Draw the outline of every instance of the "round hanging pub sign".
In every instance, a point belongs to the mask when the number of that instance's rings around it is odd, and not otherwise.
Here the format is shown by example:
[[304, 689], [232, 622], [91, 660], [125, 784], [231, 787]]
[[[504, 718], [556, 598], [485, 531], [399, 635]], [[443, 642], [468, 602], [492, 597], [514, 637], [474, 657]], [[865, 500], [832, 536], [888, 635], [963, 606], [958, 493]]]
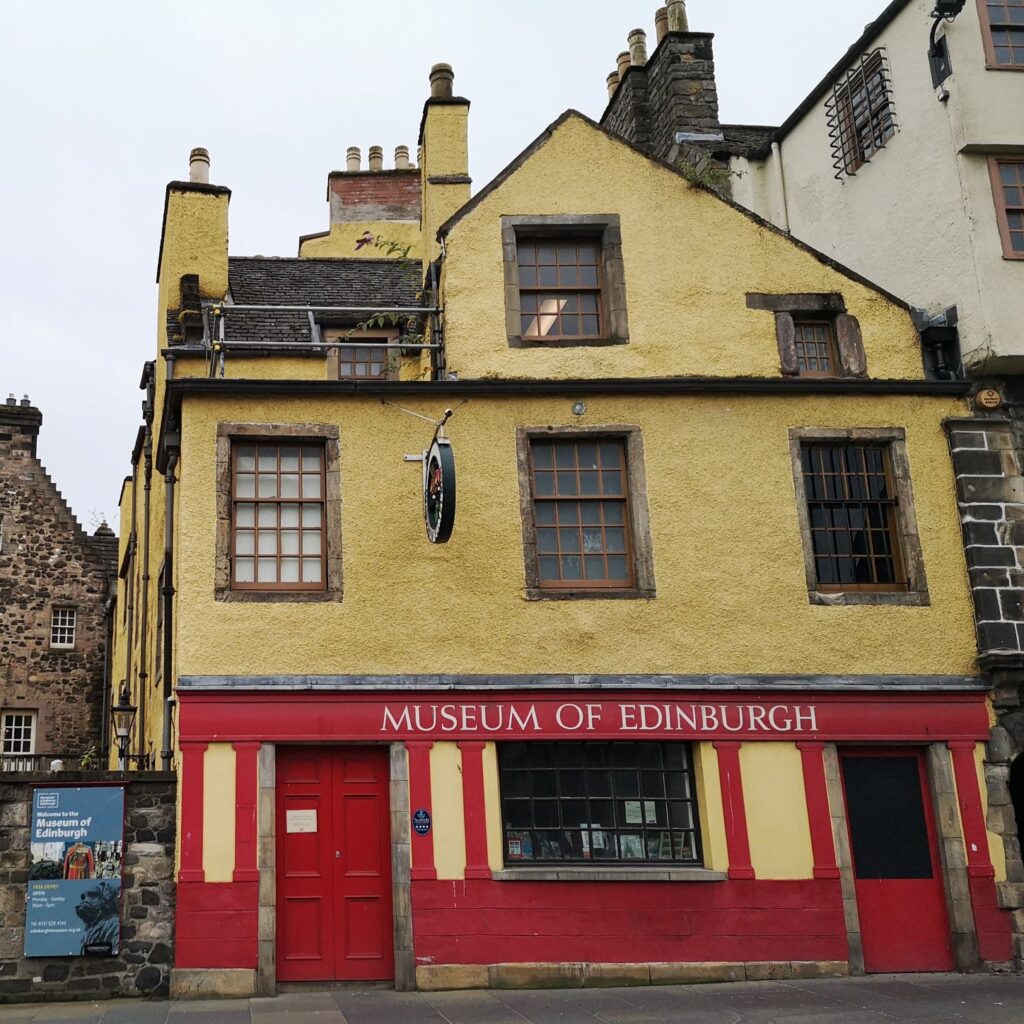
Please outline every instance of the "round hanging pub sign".
[[454, 457], [450, 441], [447, 437], [436, 435], [426, 455], [424, 466], [424, 514], [427, 536], [431, 543], [445, 543], [450, 539], [454, 523], [456, 506], [456, 478]]

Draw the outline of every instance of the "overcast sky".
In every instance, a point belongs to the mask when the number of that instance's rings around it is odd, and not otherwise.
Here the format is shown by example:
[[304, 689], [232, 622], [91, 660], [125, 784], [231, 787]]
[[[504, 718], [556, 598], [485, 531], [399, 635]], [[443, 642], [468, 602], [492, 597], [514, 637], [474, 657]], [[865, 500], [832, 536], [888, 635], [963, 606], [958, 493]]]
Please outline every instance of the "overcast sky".
[[[327, 229], [326, 173], [343, 166], [347, 146], [381, 144], [389, 167], [396, 144], [415, 145], [430, 65], [441, 60], [454, 65], [457, 94], [470, 98], [470, 170], [478, 190], [567, 107], [598, 118], [606, 103], [605, 80], [633, 27], [645, 27], [653, 50], [655, 0], [522, 0], [501, 4], [475, 0], [124, 0], [0, 0], [0, 117], [5, 153], [0, 166], [0, 397], [28, 394], [44, 415], [39, 455], [87, 529], [105, 516], [116, 530], [116, 504], [140, 417], [142, 362], [155, 356], [155, 273], [165, 183], [186, 177], [189, 148], [205, 145], [212, 156], [211, 181], [231, 187], [231, 255], [296, 255], [298, 235]], [[690, 28], [713, 33], [722, 121], [778, 125], [883, 8], [886, 0], [787, 0], [689, 0]]]

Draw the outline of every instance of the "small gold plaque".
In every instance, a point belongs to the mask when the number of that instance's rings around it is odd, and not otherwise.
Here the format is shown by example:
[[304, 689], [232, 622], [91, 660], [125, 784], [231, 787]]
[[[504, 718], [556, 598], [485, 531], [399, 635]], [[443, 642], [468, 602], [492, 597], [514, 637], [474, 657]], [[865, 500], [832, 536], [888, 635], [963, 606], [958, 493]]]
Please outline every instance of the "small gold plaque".
[[976, 397], [977, 404], [983, 408], [991, 410], [999, 407], [1002, 401], [1000, 393], [996, 389], [990, 388], [981, 390]]

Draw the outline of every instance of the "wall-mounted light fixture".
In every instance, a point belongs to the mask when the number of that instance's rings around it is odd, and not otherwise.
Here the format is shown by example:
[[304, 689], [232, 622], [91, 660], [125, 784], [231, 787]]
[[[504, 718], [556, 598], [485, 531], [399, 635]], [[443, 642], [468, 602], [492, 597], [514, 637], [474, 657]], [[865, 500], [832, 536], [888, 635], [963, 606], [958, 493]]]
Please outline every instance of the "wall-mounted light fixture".
[[937, 0], [931, 15], [933, 22], [930, 33], [928, 55], [933, 85], [936, 89], [940, 102], [948, 99], [948, 91], [942, 88], [942, 83], [952, 72], [947, 42], [944, 35], [941, 39], [937, 37], [938, 26], [944, 22], [952, 22], [964, 9], [967, 0]]

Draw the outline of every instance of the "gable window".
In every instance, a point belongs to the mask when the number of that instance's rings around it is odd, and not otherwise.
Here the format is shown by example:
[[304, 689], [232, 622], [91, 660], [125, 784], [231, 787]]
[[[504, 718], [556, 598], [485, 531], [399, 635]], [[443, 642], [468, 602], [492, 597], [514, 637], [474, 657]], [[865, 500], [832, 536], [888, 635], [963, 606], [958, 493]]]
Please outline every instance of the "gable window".
[[217, 425], [216, 557], [214, 579], [215, 599], [232, 602], [313, 602], [342, 600], [340, 457], [338, 425], [311, 423], [221, 423]]
[[825, 320], [808, 320], [800, 319], [794, 321], [794, 347], [799, 377], [839, 377], [839, 362], [836, 351], [833, 322]]
[[500, 743], [498, 751], [505, 865], [545, 862], [609, 862], [701, 864], [702, 852], [690, 744], [665, 742], [530, 742]]
[[519, 445], [528, 597], [561, 596], [653, 596], [654, 586], [638, 430], [624, 427], [630, 433], [544, 432], [519, 431]]
[[511, 347], [526, 347], [625, 344], [628, 338], [619, 220], [616, 215], [569, 215], [565, 216], [505, 216], [501, 221], [506, 309], [506, 329]]
[[600, 242], [593, 236], [517, 239], [517, 259], [520, 289], [520, 335], [525, 339], [565, 340], [570, 338], [591, 339], [603, 337], [601, 321]]
[[50, 638], [50, 647], [56, 649], [74, 649], [75, 643], [77, 612], [72, 608], [58, 608], [52, 609], [51, 615]]
[[774, 312], [776, 337], [782, 375], [794, 377], [865, 377], [867, 373], [866, 361], [859, 321], [847, 312], [842, 295], [837, 293], [746, 293], [746, 304], [748, 309]]
[[1020, 0], [978, 0], [979, 14], [988, 68], [1024, 70], [1024, 3]]
[[[1008, 259], [1024, 259], [1024, 158], [1010, 159], [1000, 159], [990, 156], [989, 164], [997, 217], [1004, 257]], [[1024, 14], [1024, 5], [1020, 9]]]
[[31, 757], [35, 752], [35, 713], [19, 712], [4, 712], [2, 718], [2, 750], [0, 750], [0, 768], [5, 771], [24, 771], [35, 767]]
[[881, 47], [860, 58], [834, 86], [826, 105], [826, 112], [836, 177], [854, 174], [878, 152], [897, 131], [891, 83], [885, 50]]
[[912, 510], [912, 503], [902, 431], [883, 429], [841, 431], [792, 429], [791, 438], [809, 589], [814, 603], [861, 603], [891, 596], [898, 603], [927, 603], [922, 560]]
[[324, 450], [322, 445], [298, 444], [236, 444], [233, 453], [233, 586], [237, 588], [323, 590], [325, 581], [324, 534]]

